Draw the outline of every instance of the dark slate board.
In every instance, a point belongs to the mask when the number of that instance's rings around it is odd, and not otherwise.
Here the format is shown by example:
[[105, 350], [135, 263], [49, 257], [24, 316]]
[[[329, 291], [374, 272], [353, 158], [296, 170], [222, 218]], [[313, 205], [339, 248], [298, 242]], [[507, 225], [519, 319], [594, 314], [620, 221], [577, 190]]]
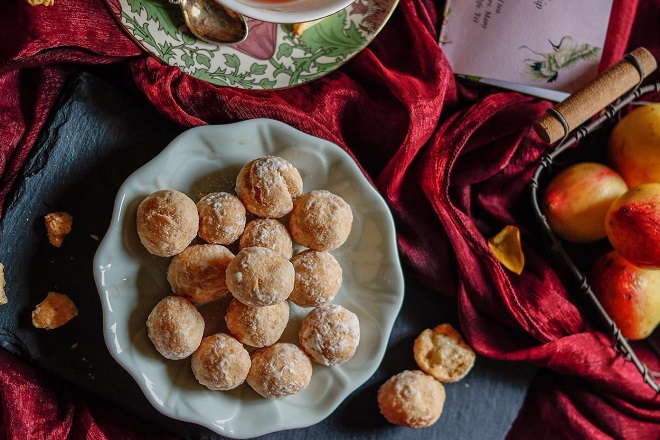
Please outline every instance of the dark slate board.
[[[116, 191], [127, 176], [162, 150], [183, 128], [166, 121], [146, 102], [92, 75], [84, 74], [71, 82], [25, 167], [0, 223], [0, 260], [6, 267], [8, 304], [0, 308], [0, 343], [6, 349], [48, 370], [98, 397], [114, 403], [184, 438], [212, 439], [220, 436], [196, 425], [167, 418], [153, 408], [130, 376], [112, 359], [103, 342], [101, 306], [92, 275], [93, 256], [110, 220]], [[389, 425], [379, 413], [376, 401], [377, 389], [388, 377], [405, 369], [416, 368], [411, 351], [414, 339], [421, 330], [447, 321], [456, 324], [455, 303], [419, 286], [411, 274], [407, 273], [405, 302], [392, 334], [386, 356], [377, 373], [351, 396], [327, 419], [312, 427], [267, 435], [265, 439], [388, 439], [463, 438], [502, 439], [517, 413], [534, 371], [531, 367], [478, 358], [476, 366], [466, 379], [446, 386], [447, 398], [443, 416], [432, 428], [416, 430]], [[80, 309], [79, 316], [61, 328], [51, 331], [33, 329], [30, 311], [52, 290], [69, 295]], [[43, 217], [47, 213], [60, 210], [73, 213], [75, 226], [61, 248], [52, 247], [47, 241]]]

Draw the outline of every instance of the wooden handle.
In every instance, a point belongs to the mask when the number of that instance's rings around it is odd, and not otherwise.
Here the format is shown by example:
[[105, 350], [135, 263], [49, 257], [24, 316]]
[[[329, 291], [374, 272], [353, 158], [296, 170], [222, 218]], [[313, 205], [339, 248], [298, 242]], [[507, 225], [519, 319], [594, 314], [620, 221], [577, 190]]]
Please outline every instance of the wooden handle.
[[[548, 143], [553, 143], [560, 139], [637, 85], [642, 80], [657, 68], [657, 62], [651, 53], [643, 47], [634, 50], [629, 55], [636, 59], [643, 75], [640, 79], [640, 72], [633, 62], [625, 58], [621, 60], [603, 72], [594, 80], [555, 106], [552, 112], [548, 112], [539, 118], [534, 124], [534, 129], [541, 139]], [[559, 117], [553, 112], [558, 112], [564, 119], [568, 127], [566, 132], [564, 125]]]

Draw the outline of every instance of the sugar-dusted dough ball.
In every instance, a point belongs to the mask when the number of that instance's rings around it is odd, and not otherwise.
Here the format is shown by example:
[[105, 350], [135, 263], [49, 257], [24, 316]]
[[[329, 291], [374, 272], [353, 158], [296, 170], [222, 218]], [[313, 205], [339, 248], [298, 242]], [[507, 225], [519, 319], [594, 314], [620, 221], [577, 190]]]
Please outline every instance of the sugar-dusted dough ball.
[[200, 346], [192, 355], [191, 366], [193, 373], [198, 382], [212, 390], [230, 390], [236, 388], [245, 381], [251, 365], [250, 355], [241, 343], [229, 335], [222, 333], [216, 333], [202, 339]]
[[225, 192], [214, 192], [208, 194], [201, 198], [197, 204], [197, 208], [199, 216], [199, 229], [198, 236], [207, 242], [211, 243], [227, 245], [232, 243], [238, 239], [244, 230], [246, 223], [246, 210], [242, 202], [235, 195]]
[[313, 370], [311, 361], [299, 347], [290, 343], [279, 342], [271, 346], [255, 350], [251, 355], [252, 364], [247, 377], [247, 383], [260, 395], [267, 398], [282, 398], [300, 392], [309, 385]]
[[150, 253], [158, 256], [169, 257], [177, 254], [185, 249], [197, 235], [199, 220], [196, 205], [187, 195], [175, 190], [159, 190], [146, 197], [138, 206], [136, 219], [137, 223], [137, 231], [141, 242]]
[[264, 219], [258, 218], [251, 221], [247, 224], [239, 242], [240, 249], [256, 246], [270, 249], [288, 259], [292, 258], [293, 250], [293, 243], [287, 228], [279, 221], [275, 219]]
[[426, 373], [431, 375], [440, 382], [455, 382], [466, 376], [472, 368], [476, 359], [476, 354], [451, 324], [445, 323], [437, 326], [433, 329], [426, 329], [415, 339], [413, 350], [415, 359], [419, 367]]
[[264, 156], [247, 163], [239, 172], [236, 183], [236, 192], [248, 211], [262, 218], [279, 218], [290, 212], [295, 198], [301, 195], [303, 186], [302, 179], [297, 169], [285, 159], [275, 156]]
[[315, 190], [307, 193], [297, 198], [289, 218], [289, 226], [291, 235], [294, 241], [311, 249], [325, 251], [336, 249], [346, 241], [351, 231], [353, 216], [350, 206], [339, 196], [325, 190]]
[[286, 300], [270, 306], [254, 307], [246, 305], [235, 298], [229, 304], [225, 317], [225, 321], [228, 329], [232, 335], [242, 343], [250, 346], [259, 348], [271, 345], [277, 342], [282, 335], [289, 321], [289, 315], [290, 309], [289, 304]]
[[166, 358], [173, 360], [183, 359], [191, 355], [198, 347], [202, 339], [205, 325], [203, 317], [191, 302], [181, 296], [166, 296], [152, 310], [147, 319], [148, 336], [159, 353]]
[[308, 249], [299, 253], [291, 259], [295, 272], [295, 278], [294, 287], [289, 299], [300, 307], [315, 307], [333, 300], [342, 284], [342, 268], [332, 254], [324, 251], [316, 251]]
[[354, 354], [359, 343], [360, 335], [360, 328], [358, 319], [356, 314], [337, 304], [323, 304], [310, 311], [303, 321], [299, 334], [300, 343], [305, 352], [317, 363], [328, 366], [341, 364], [349, 360]]
[[228, 289], [237, 299], [247, 305], [258, 307], [272, 305], [286, 300], [293, 289], [295, 273], [290, 261], [269, 249], [261, 247], [250, 247], [240, 250], [227, 267], [226, 278]]
[[438, 420], [442, 413], [446, 395], [443, 385], [432, 377], [418, 370], [406, 370], [390, 378], [378, 390], [378, 402], [381, 413], [390, 423], [415, 428], [421, 428], [430, 426]]
[[235, 255], [224, 246], [216, 244], [191, 245], [172, 259], [168, 268], [167, 279], [174, 293], [184, 297], [193, 302], [205, 302], [217, 299], [224, 295], [228, 291], [226, 283], [226, 268]]

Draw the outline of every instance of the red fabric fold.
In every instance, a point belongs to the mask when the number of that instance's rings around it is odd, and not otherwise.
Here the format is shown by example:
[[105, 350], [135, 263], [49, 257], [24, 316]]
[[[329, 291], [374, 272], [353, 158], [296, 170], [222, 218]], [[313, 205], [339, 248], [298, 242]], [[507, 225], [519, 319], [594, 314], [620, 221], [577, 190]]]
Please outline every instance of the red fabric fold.
[[[645, 384], [636, 369], [613, 350], [607, 335], [589, 319], [573, 297], [574, 286], [554, 260], [543, 250], [528, 201], [527, 185], [540, 156], [547, 148], [530, 129], [532, 122], [552, 104], [513, 92], [495, 91], [457, 83], [437, 41], [444, 4], [429, 1], [402, 0], [385, 28], [370, 46], [332, 74], [299, 87], [275, 91], [251, 91], [219, 87], [192, 78], [144, 53], [121, 29], [100, 0], [57, 0], [54, 7], [30, 7], [21, 0], [0, 5], [0, 37], [4, 43], [0, 48], [0, 140], [0, 208], [69, 75], [94, 66], [111, 64], [126, 71], [127, 87], [137, 87], [164, 116], [185, 126], [225, 123], [260, 117], [277, 119], [306, 132], [339, 144], [353, 156], [389, 203], [396, 220], [401, 257], [421, 281], [441, 294], [455, 297], [462, 331], [481, 356], [533, 364], [543, 367], [508, 437], [512, 439], [545, 438], [660, 438], [660, 398]], [[84, 432], [96, 438], [146, 438], [142, 425], [124, 426], [111, 418], [101, 419], [87, 401], [54, 398], [53, 388], [20, 362], [1, 352], [0, 389], [4, 421], [1, 428], [5, 438], [27, 438], [47, 427], [56, 439]], [[624, 52], [642, 45], [660, 55], [660, 0], [644, 2], [615, 0], [602, 69], [620, 59]], [[508, 223], [521, 227], [527, 264], [521, 277], [503, 269], [488, 249], [486, 239]], [[651, 369], [660, 370], [660, 362], [643, 343], [634, 347]], [[31, 418], [20, 417], [33, 410]]]

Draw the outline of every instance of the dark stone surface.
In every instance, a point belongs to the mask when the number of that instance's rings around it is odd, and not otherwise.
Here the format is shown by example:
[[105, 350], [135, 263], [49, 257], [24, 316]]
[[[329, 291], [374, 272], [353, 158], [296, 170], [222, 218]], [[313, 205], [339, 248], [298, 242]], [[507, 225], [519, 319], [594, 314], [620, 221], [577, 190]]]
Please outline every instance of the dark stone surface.
[[[114, 403], [185, 438], [221, 438], [214, 433], [196, 425], [166, 418], [151, 406], [129, 374], [112, 359], [103, 341], [101, 305], [92, 274], [93, 257], [110, 221], [115, 195], [120, 185], [129, 174], [160, 152], [183, 128], [166, 121], [142, 99], [132, 96], [87, 73], [72, 81], [27, 164], [0, 223], [0, 262], [4, 262], [9, 303], [0, 308], [0, 343], [6, 349], [48, 370], [98, 397]], [[376, 390], [387, 378], [403, 370], [416, 368], [412, 354], [413, 341], [419, 332], [442, 322], [456, 323], [455, 303], [421, 287], [410, 273], [406, 273], [406, 299], [391, 336], [387, 353], [377, 373], [353, 394], [327, 419], [312, 427], [267, 435], [263, 439], [403, 439], [447, 438], [452, 439], [502, 439], [517, 413], [534, 370], [526, 366], [479, 358], [473, 370], [464, 380], [446, 386], [447, 398], [442, 418], [431, 428], [416, 430], [389, 425], [379, 413], [376, 401]], [[52, 290], [69, 295], [80, 309], [79, 316], [61, 328], [52, 331], [36, 330], [31, 324], [31, 310]], [[62, 210], [74, 215], [74, 228], [60, 249], [48, 244], [43, 218], [46, 213]]]

